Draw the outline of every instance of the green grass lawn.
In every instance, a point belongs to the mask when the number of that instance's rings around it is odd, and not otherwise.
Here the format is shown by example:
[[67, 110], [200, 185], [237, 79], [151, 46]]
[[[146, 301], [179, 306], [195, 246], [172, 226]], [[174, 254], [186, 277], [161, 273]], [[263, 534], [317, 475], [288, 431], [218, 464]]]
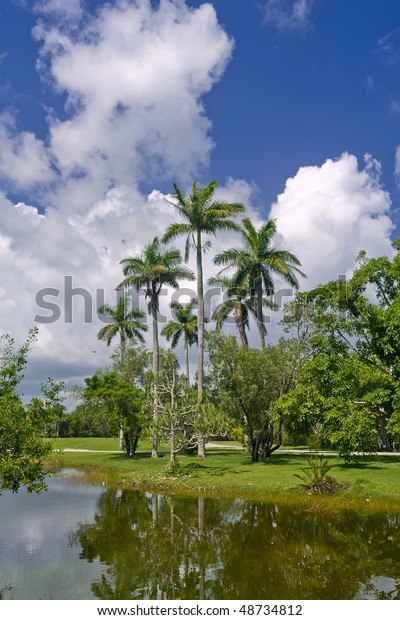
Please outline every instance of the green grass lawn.
[[[161, 458], [150, 459], [150, 442], [141, 441], [136, 457], [130, 460], [118, 450], [118, 439], [89, 438], [85, 439], [59, 439], [53, 444], [56, 449], [72, 448], [76, 449], [115, 450], [115, 454], [104, 452], [54, 452], [51, 463], [51, 467], [76, 467], [85, 469], [87, 478], [93, 482], [108, 482], [130, 487], [139, 487], [183, 493], [200, 493], [228, 496], [264, 499], [279, 496], [294, 500], [301, 498], [307, 501], [313, 500], [300, 486], [300, 481], [293, 475], [306, 465], [306, 455], [277, 452], [266, 462], [253, 464], [247, 454], [240, 450], [224, 448], [208, 449], [206, 460], [200, 461], [195, 457], [178, 456], [179, 470], [177, 474], [171, 475], [166, 472], [168, 448], [160, 449]], [[400, 457], [389, 456], [379, 457], [371, 456], [359, 458], [358, 463], [346, 464], [335, 456], [327, 457], [333, 468], [329, 473], [346, 487], [333, 497], [325, 498], [318, 497], [318, 501], [343, 507], [354, 502], [377, 507], [390, 503], [400, 507]]]
[[54, 440], [54, 449], [79, 449], [102, 450], [110, 450], [119, 451], [119, 439], [113, 438], [86, 437], [84, 438], [61, 438]]

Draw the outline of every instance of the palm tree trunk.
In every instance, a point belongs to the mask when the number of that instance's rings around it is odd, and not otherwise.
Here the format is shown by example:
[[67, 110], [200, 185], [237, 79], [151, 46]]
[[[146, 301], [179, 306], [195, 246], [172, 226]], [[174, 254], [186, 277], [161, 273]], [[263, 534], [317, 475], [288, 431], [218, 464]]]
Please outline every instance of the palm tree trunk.
[[[123, 335], [121, 333], [120, 338], [120, 354], [121, 368], [121, 372], [124, 373], [125, 369], [125, 364], [124, 366], [125, 358], [125, 339]], [[120, 420], [119, 439], [119, 449], [122, 450], [124, 449], [124, 432], [122, 427], [123, 421], [122, 416]]]
[[243, 346], [248, 347], [248, 340], [247, 336], [246, 331], [245, 321], [241, 311], [239, 309], [235, 309], [234, 313], [234, 317], [239, 334], [241, 342]]
[[[152, 300], [152, 316], [153, 338], [153, 359], [152, 368], [154, 379], [154, 400], [153, 417], [155, 420], [158, 416], [158, 385], [159, 363], [159, 344], [158, 333], [157, 310], [157, 301], [155, 292], [153, 287], [154, 294]], [[153, 437], [152, 444], [152, 457], [154, 458], [158, 457], [158, 442], [157, 438]]]
[[[204, 357], [204, 304], [203, 281], [202, 255], [201, 236], [201, 232], [197, 230], [196, 256], [197, 260], [197, 280], [198, 314], [198, 407], [201, 404], [203, 396]], [[199, 433], [198, 440], [198, 458], [205, 458], [205, 439], [203, 434]]]
[[188, 342], [186, 337], [185, 335], [184, 342], [185, 356], [186, 376], [187, 382], [189, 386], [190, 384], [190, 376], [189, 357], [189, 349]]
[[257, 319], [259, 335], [260, 343], [260, 348], [261, 350], [265, 348], [265, 332], [263, 316], [263, 296], [262, 285], [258, 283], [257, 288]]

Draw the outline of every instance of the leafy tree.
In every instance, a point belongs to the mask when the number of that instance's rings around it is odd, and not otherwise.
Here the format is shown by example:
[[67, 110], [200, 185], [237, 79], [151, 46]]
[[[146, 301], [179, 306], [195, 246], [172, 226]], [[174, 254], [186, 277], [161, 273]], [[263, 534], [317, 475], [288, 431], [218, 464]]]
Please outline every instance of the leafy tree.
[[[177, 287], [180, 279], [194, 280], [194, 274], [182, 265], [181, 253], [176, 249], [170, 249], [165, 247], [157, 236], [153, 241], [146, 246], [142, 255], [124, 259], [121, 261], [125, 278], [117, 287], [126, 288], [132, 286], [139, 290], [144, 288], [146, 299], [148, 303], [148, 311], [152, 318], [153, 340], [153, 373], [156, 378], [159, 371], [159, 353], [158, 318], [160, 292], [164, 284]], [[157, 380], [154, 384], [154, 417], [157, 417]], [[153, 440], [152, 456], [157, 458], [157, 441]]]
[[250, 297], [257, 320], [261, 350], [265, 347], [265, 322], [263, 314], [263, 296], [271, 297], [274, 293], [274, 283], [271, 275], [278, 275], [295, 288], [299, 286], [296, 273], [304, 277], [306, 276], [298, 269], [301, 264], [298, 258], [287, 250], [282, 250], [271, 247], [272, 241], [277, 231], [276, 220], [271, 219], [257, 230], [249, 218], [243, 218], [243, 227], [241, 231], [243, 246], [238, 248], [231, 248], [220, 253], [214, 259], [215, 265], [224, 265], [228, 268], [236, 269], [232, 284], [239, 287], [248, 281], [250, 288]]
[[247, 447], [254, 463], [261, 458], [267, 458], [282, 445], [283, 416], [273, 408], [276, 401], [295, 386], [303, 361], [302, 348], [297, 341], [282, 341], [276, 346], [270, 346], [261, 351], [239, 346], [234, 337], [226, 337], [218, 333], [210, 334], [208, 342], [209, 352], [209, 373], [216, 400], [220, 409], [226, 412], [238, 423], [243, 425]]
[[[223, 230], [238, 230], [238, 226], [231, 218], [244, 211], [244, 206], [239, 203], [229, 203], [215, 200], [214, 196], [217, 185], [216, 181], [212, 181], [202, 188], [194, 180], [191, 195], [186, 197], [178, 185], [174, 184], [175, 193], [172, 204], [182, 219], [183, 223], [174, 223], [169, 226], [164, 236], [164, 241], [168, 241], [182, 235], [186, 236], [185, 261], [188, 262], [190, 250], [193, 246], [196, 253], [197, 276], [198, 328], [198, 402], [201, 403], [203, 395], [204, 369], [204, 292], [202, 254], [208, 245], [203, 243], [203, 235], [214, 235]], [[199, 437], [198, 454], [199, 458], [205, 458], [205, 438]]]
[[381, 372], [354, 355], [331, 354], [318, 354], [304, 366], [298, 385], [277, 404], [277, 410], [285, 416], [286, 427], [293, 437], [297, 434], [301, 436], [310, 435], [319, 427], [321, 445], [337, 449], [340, 455], [349, 460], [353, 452], [370, 452], [379, 449], [390, 450], [390, 439], [387, 432], [387, 425], [397, 384], [392, 377]]
[[197, 332], [198, 334], [197, 317], [192, 311], [197, 305], [197, 301], [193, 298], [188, 304], [183, 305], [177, 302], [172, 302], [171, 307], [175, 315], [175, 320], [170, 321], [163, 329], [161, 334], [167, 338], [171, 343], [172, 348], [176, 348], [179, 341], [183, 336], [185, 356], [186, 379], [188, 384], [190, 384], [189, 349], [190, 346], [197, 343], [198, 339]]
[[137, 387], [145, 388], [147, 384], [147, 374], [152, 370], [152, 353], [144, 346], [136, 343], [132, 341], [128, 341], [125, 348], [124, 359], [122, 359], [117, 346], [112, 356], [112, 370], [118, 374], [121, 378]]
[[307, 292], [302, 292], [298, 291], [294, 299], [284, 304], [284, 314], [281, 324], [284, 332], [293, 338], [296, 338], [305, 344], [309, 342], [314, 333], [317, 328], [317, 319], [314, 301]]
[[[114, 417], [110, 417], [108, 407], [104, 404], [97, 401], [84, 401], [77, 406], [73, 411], [64, 415], [60, 429], [60, 436], [65, 437], [115, 437], [121, 427], [121, 421]], [[83, 392], [78, 398], [83, 399]], [[125, 446], [123, 444], [121, 449]]]
[[23, 372], [27, 363], [27, 357], [37, 337], [37, 330], [33, 329], [29, 333], [28, 339], [21, 347], [17, 348], [14, 339], [6, 334], [1, 337], [0, 367], [0, 491], [8, 489], [16, 492], [23, 485], [29, 492], [46, 490], [44, 463], [45, 459], [51, 451], [51, 443], [43, 440], [43, 426], [52, 419], [54, 405], [59, 401], [62, 384], [50, 381], [42, 386], [43, 399], [35, 398], [27, 404], [23, 404], [21, 396], [17, 390], [23, 376]]
[[287, 402], [291, 401], [291, 420], [304, 421], [304, 428], [312, 426], [312, 419], [318, 419], [318, 423], [323, 425], [327, 442], [337, 447], [347, 459], [354, 450], [390, 449], [400, 443], [398, 419], [400, 364], [400, 340], [398, 334], [398, 325], [400, 317], [400, 265], [399, 242], [395, 242], [396, 254], [390, 259], [386, 256], [370, 259], [361, 251], [358, 256], [356, 269], [348, 281], [333, 281], [317, 287], [303, 296], [304, 307], [312, 307], [311, 329], [308, 340], [314, 355], [293, 395], [289, 395]]
[[111, 421], [116, 421], [122, 418], [123, 424], [124, 435], [126, 442], [127, 457], [133, 457], [135, 453], [140, 436], [143, 424], [143, 405], [144, 393], [142, 389], [136, 387], [120, 378], [113, 372], [106, 373], [96, 373], [92, 377], [85, 379], [86, 386], [83, 391], [83, 396], [86, 402], [105, 407]]

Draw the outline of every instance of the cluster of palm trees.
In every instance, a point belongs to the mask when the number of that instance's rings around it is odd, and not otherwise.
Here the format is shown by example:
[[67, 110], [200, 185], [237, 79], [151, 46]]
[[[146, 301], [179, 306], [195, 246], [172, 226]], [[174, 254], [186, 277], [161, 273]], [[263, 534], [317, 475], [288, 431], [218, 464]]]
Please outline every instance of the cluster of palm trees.
[[[197, 280], [197, 298], [185, 306], [176, 302], [170, 305], [176, 318], [166, 325], [161, 333], [170, 341], [174, 348], [183, 337], [185, 347], [186, 375], [189, 382], [188, 349], [192, 344], [197, 343], [198, 353], [197, 376], [198, 402], [200, 407], [203, 396], [204, 360], [204, 298], [203, 253], [210, 245], [210, 240], [204, 240], [204, 236], [216, 236], [219, 231], [237, 231], [242, 236], [242, 246], [220, 252], [214, 259], [214, 264], [224, 267], [218, 276], [209, 280], [210, 284], [219, 285], [225, 292], [225, 299], [216, 309], [213, 316], [218, 328], [232, 313], [239, 332], [242, 344], [248, 346], [249, 315], [255, 316], [259, 332], [260, 348], [264, 348], [266, 331], [263, 307], [272, 304], [271, 299], [274, 292], [273, 275], [278, 275], [294, 288], [298, 288], [297, 275], [304, 275], [299, 268], [301, 264], [297, 257], [289, 251], [272, 248], [271, 243], [277, 229], [275, 220], [271, 219], [257, 230], [249, 218], [243, 218], [241, 226], [232, 219], [246, 210], [242, 204], [215, 200], [216, 181], [212, 181], [201, 189], [194, 180], [190, 196], [185, 196], [179, 186], [174, 184], [175, 194], [170, 202], [182, 220], [170, 225], [162, 239], [156, 237], [145, 248], [141, 255], [128, 258], [121, 261], [125, 278], [117, 287], [124, 289], [133, 287], [138, 291], [144, 289], [149, 311], [152, 319], [154, 392], [154, 416], [157, 416], [157, 376], [159, 372], [159, 338], [157, 317], [159, 309], [160, 292], [163, 286], [177, 287], [180, 280]], [[130, 309], [128, 296], [125, 292], [119, 300], [116, 309], [104, 304], [98, 310], [114, 321], [99, 331], [98, 337], [109, 345], [115, 335], [119, 333], [121, 342], [121, 355], [124, 355], [126, 339], [132, 337], [143, 342], [143, 333], [149, 328], [143, 321], [144, 313], [137, 309]], [[180, 236], [186, 236], [184, 261], [188, 262], [191, 249], [195, 250], [197, 271], [196, 275], [184, 265], [180, 251], [166, 245], [172, 240]], [[205, 437], [198, 437], [198, 457], [205, 458]], [[226, 270], [233, 270], [233, 275], [227, 278], [221, 274]], [[157, 443], [154, 439], [152, 455], [157, 457]]]

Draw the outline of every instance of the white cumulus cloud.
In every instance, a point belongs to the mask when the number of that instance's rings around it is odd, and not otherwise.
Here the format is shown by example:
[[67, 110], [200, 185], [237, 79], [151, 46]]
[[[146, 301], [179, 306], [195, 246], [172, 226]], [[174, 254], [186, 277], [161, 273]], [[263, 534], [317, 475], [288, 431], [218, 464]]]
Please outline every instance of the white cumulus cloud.
[[200, 165], [207, 166], [213, 144], [210, 134], [211, 124], [203, 107], [202, 98], [221, 77], [232, 54], [233, 42], [219, 25], [215, 10], [211, 4], [204, 4], [196, 9], [189, 8], [182, 0], [163, 0], [157, 9], [147, 0], [136, 2], [120, 0], [113, 5], [105, 4], [92, 16], [86, 16], [86, 22], [78, 32], [44, 20], [35, 28], [35, 36], [42, 44], [39, 67], [45, 79], [51, 79], [56, 89], [67, 94], [67, 120], [51, 117], [49, 141], [52, 153], [64, 180], [69, 179], [73, 186], [84, 184], [85, 179], [99, 183], [101, 178], [113, 183], [134, 183], [147, 177], [178, 175], [180, 179], [190, 179]]
[[379, 181], [380, 165], [369, 156], [365, 156], [365, 167], [360, 169], [355, 155], [345, 153], [337, 160], [328, 159], [320, 166], [311, 166], [301, 167], [293, 178], [288, 179], [283, 193], [279, 195], [271, 210], [271, 216], [277, 218], [281, 242], [298, 256], [308, 277], [306, 288], [337, 278], [341, 274], [349, 274], [354, 267], [354, 259], [360, 250], [365, 250], [369, 256], [391, 254], [390, 235], [394, 227], [389, 215], [391, 200], [389, 194], [384, 190]]

